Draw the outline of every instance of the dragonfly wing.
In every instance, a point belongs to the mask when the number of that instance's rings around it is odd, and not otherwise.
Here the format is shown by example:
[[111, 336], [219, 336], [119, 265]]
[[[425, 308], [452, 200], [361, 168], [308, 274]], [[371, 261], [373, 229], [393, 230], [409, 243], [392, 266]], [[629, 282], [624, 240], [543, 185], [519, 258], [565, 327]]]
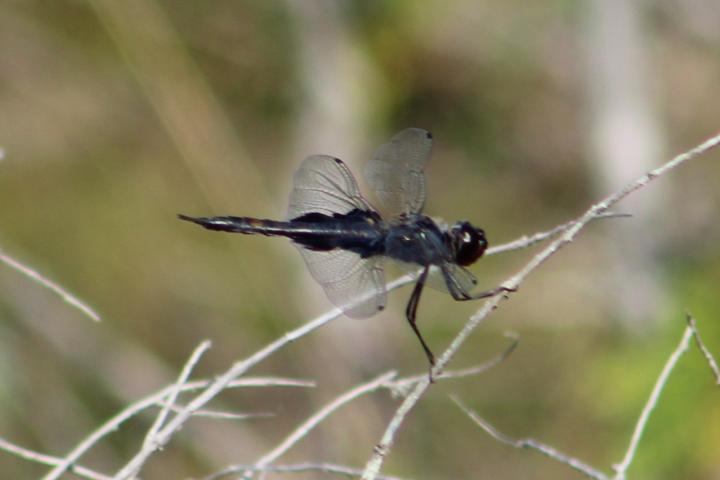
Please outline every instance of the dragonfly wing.
[[321, 213], [331, 216], [335, 214], [345, 214], [355, 209], [366, 210], [371, 210], [369, 203], [362, 197], [356, 181], [349, 169], [340, 159], [325, 155], [312, 155], [305, 159], [294, 175], [293, 188], [289, 197], [288, 219], [293, 219], [308, 213]]
[[408, 128], [393, 136], [390, 141], [379, 148], [371, 161], [366, 165], [365, 174], [366, 179], [385, 209], [393, 213], [404, 213], [408, 214], [421, 212], [426, 198], [424, 168], [429, 156], [432, 145], [432, 136], [427, 130], [416, 128]]
[[[442, 267], [432, 266], [425, 284], [435, 290], [446, 293], [450, 293], [451, 288], [462, 294], [470, 294], [477, 284], [477, 280], [471, 272], [461, 266], [447, 261]], [[392, 264], [396, 265], [402, 270], [409, 274], [414, 278], [418, 278], [422, 271], [422, 267], [417, 264], [393, 260]], [[442, 272], [442, 268], [448, 272], [448, 278], [451, 282], [450, 286]]]
[[[470, 271], [459, 265], [447, 262], [440, 268], [446, 273], [440, 276], [440, 277], [444, 279], [445, 289], [455, 296], [468, 297], [472, 296], [472, 292], [477, 284], [477, 279]], [[455, 292], [460, 295], [453, 294]]]
[[327, 251], [315, 251], [298, 246], [300, 252], [306, 263], [311, 274], [323, 288], [327, 296], [332, 303], [343, 310], [347, 316], [355, 318], [364, 318], [369, 317], [384, 309], [387, 296], [381, 257], [362, 258], [356, 253], [338, 249]]

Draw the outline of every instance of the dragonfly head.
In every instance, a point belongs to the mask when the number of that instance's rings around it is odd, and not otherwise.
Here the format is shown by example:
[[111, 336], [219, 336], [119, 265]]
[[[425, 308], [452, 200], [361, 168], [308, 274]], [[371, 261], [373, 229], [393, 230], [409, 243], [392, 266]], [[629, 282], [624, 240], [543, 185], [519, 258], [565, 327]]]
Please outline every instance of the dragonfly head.
[[459, 265], [466, 266], [473, 263], [483, 255], [488, 245], [483, 229], [476, 228], [466, 221], [461, 221], [453, 225], [447, 233], [454, 257], [455, 262]]

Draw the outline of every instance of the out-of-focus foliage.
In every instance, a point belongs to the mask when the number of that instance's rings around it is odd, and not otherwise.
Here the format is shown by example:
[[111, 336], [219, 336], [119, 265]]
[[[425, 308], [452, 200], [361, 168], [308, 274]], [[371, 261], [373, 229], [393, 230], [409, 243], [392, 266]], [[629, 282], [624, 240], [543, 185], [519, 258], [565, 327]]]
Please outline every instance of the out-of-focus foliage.
[[[0, 144], [7, 154], [0, 164], [0, 248], [48, 275], [94, 306], [104, 318], [97, 325], [15, 272], [0, 264], [0, 436], [33, 449], [61, 456], [122, 406], [172, 381], [195, 345], [207, 337], [215, 344], [195, 373], [213, 375], [330, 306], [290, 245], [281, 240], [210, 233], [178, 221], [175, 214], [230, 214], [282, 219], [292, 173], [305, 154], [328, 153], [345, 157], [359, 176], [364, 159], [394, 132], [411, 125], [432, 130], [436, 143], [428, 171], [428, 213], [449, 219], [464, 218], [483, 226], [494, 244], [565, 222], [608, 191], [599, 187], [588, 154], [588, 94], [585, 87], [586, 2], [514, 2], [455, 0], [418, 2], [186, 1], [15, 1], [0, 4]], [[598, 222], [530, 279], [467, 344], [453, 366], [477, 364], [504, 348], [503, 329], [518, 331], [521, 346], [504, 364], [478, 378], [435, 384], [404, 427], [384, 471], [408, 478], [578, 478], [575, 473], [533, 453], [509, 449], [481, 433], [447, 400], [452, 391], [511, 436], [538, 438], [601, 468], [620, 460], [643, 402], [682, 330], [685, 307], [693, 311], [710, 348], [720, 355], [719, 157], [717, 153], [693, 162], [665, 179], [664, 212], [650, 234], [660, 241], [655, 265], [666, 295], [658, 315], [631, 329], [619, 315], [607, 281], [613, 262], [630, 261], [612, 247], [614, 234], [640, 218]], [[147, 465], [142, 478], [182, 478], [202, 475], [232, 463], [251, 462], [329, 399], [365, 379], [395, 367], [405, 374], [425, 371], [425, 359], [402, 315], [408, 290], [392, 293], [389, 312], [361, 323], [344, 318], [279, 352], [254, 372], [317, 379], [318, 389], [230, 392], [215, 406], [238, 412], [276, 412], [276, 417], [237, 423], [196, 420]], [[665, 154], [656, 165], [719, 129], [720, 109], [715, 93], [720, 72], [720, 41], [696, 22], [704, 15], [718, 15], [710, 3], [665, 1], [643, 9], [641, 26]], [[648, 428], [631, 473], [638, 478], [716, 478], [720, 473], [720, 398], [700, 356], [692, 350], [677, 369]], [[368, 458], [398, 400], [379, 394], [348, 406], [288, 455], [286, 461], [331, 461], [360, 466]], [[454, 303], [449, 296], [428, 291], [419, 310], [419, 324], [438, 353], [478, 305]], [[144, 415], [83, 459], [84, 464], [112, 472], [139, 447], [150, 417]], [[492, 287], [530, 257], [529, 250], [486, 259], [473, 268], [484, 287]], [[2, 478], [34, 478], [46, 471], [10, 455], [0, 454]]]

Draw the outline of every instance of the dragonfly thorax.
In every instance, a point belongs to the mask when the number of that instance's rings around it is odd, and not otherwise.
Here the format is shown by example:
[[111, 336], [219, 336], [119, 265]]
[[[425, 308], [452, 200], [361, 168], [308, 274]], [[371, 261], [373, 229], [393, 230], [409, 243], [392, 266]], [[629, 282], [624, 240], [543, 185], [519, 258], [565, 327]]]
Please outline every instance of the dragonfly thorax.
[[439, 265], [444, 262], [453, 261], [452, 254], [445, 239], [445, 234], [431, 218], [420, 214], [413, 214], [409, 215], [402, 215], [398, 220], [394, 221], [387, 231], [385, 239], [385, 254], [394, 259], [403, 262], [421, 265]]

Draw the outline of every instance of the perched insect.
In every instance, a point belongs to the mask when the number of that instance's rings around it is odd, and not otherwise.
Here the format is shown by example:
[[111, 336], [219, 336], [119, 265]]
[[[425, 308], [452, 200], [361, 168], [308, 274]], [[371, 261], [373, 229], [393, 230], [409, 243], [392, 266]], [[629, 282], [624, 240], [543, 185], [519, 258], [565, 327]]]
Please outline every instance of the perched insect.
[[228, 232], [289, 237], [298, 248], [311, 274], [323, 288], [328, 298], [349, 317], [362, 318], [374, 315], [385, 307], [387, 294], [382, 261], [389, 258], [419, 274], [406, 308], [406, 317], [419, 340], [431, 365], [435, 365], [435, 358], [416, 325], [417, 306], [432, 266], [438, 269], [445, 289], [458, 301], [486, 298], [509, 290], [503, 287], [472, 294], [477, 280], [465, 267], [480, 259], [488, 245], [484, 231], [462, 220], [448, 228], [439, 226], [433, 219], [422, 214], [426, 194], [423, 168], [428, 159], [433, 138], [427, 130], [409, 128], [395, 135], [389, 142], [381, 146], [366, 167], [366, 179], [384, 208], [398, 214], [386, 221], [362, 195], [351, 172], [340, 159], [324, 155], [313, 155], [305, 159], [295, 174], [286, 221], [227, 216], [195, 218], [179, 214], [180, 219], [196, 223], [208, 229]]

